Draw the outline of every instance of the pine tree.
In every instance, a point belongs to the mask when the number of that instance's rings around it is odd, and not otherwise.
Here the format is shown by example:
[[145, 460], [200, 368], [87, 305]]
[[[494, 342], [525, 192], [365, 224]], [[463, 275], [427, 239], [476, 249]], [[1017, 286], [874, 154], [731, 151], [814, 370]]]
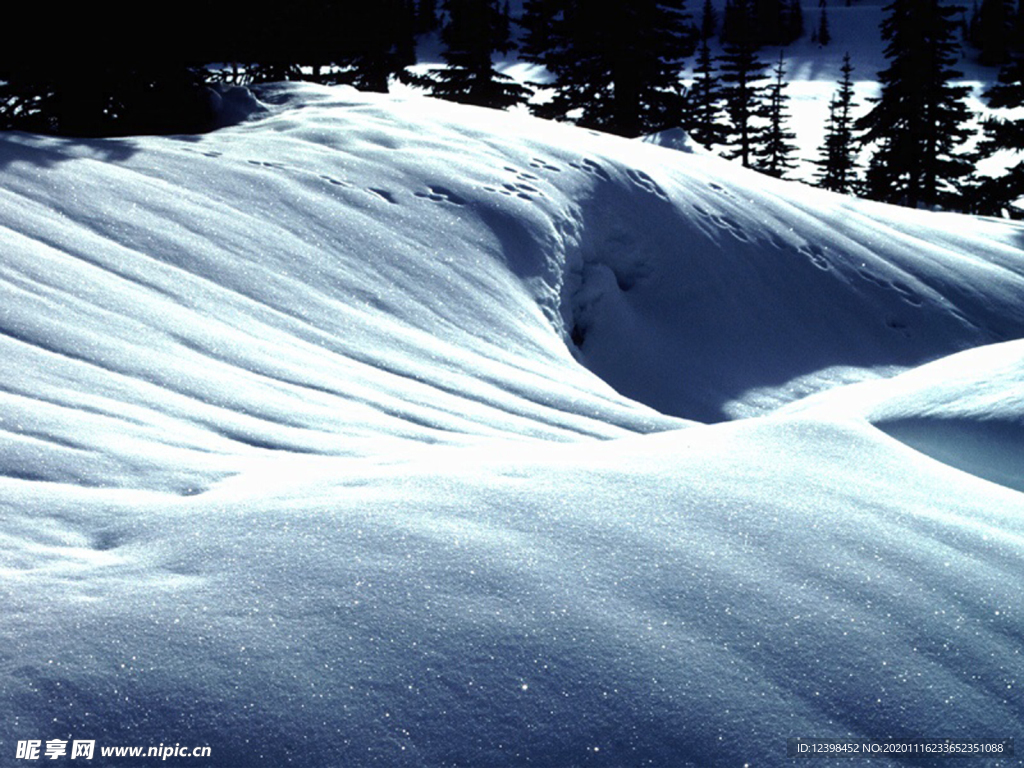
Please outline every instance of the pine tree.
[[765, 64], [758, 58], [749, 6], [742, 0], [733, 3], [734, 25], [734, 39], [726, 44], [721, 65], [723, 87], [722, 94], [730, 123], [727, 127], [728, 145], [732, 148], [729, 157], [739, 160], [746, 167], [751, 167], [762, 145], [764, 129], [759, 122], [766, 114], [764, 102], [764, 86], [759, 84], [768, 78], [764, 73]]
[[685, 95], [679, 79], [684, 58], [692, 53], [696, 36], [682, 0], [617, 0], [596, 5], [579, 0], [530, 0], [524, 10], [523, 24], [528, 30], [522, 53], [524, 59], [544, 65], [554, 76], [552, 99], [534, 108], [539, 116], [561, 119], [577, 114], [579, 124], [631, 137], [681, 123], [685, 108]]
[[831, 41], [831, 34], [826, 7], [822, 4], [820, 9], [819, 22], [815, 37], [816, 42], [821, 46], [827, 46]]
[[750, 38], [752, 25], [751, 12], [745, 0], [726, 0], [724, 8], [722, 25], [720, 35], [720, 40], [724, 45], [734, 42], [741, 37]]
[[417, 34], [427, 34], [435, 31], [439, 28], [438, 9], [438, 5], [437, 0], [419, 0], [416, 5], [415, 20], [415, 29]]
[[786, 93], [785, 68], [781, 51], [778, 62], [773, 71], [774, 78], [768, 89], [766, 116], [769, 122], [764, 135], [764, 144], [759, 153], [757, 169], [771, 176], [782, 178], [788, 170], [792, 170], [795, 166], [792, 156], [797, 147], [792, 141], [796, 135], [785, 127], [789, 119], [788, 106], [789, 97]]
[[959, 196], [955, 186], [972, 171], [972, 165], [964, 155], [954, 153], [971, 133], [966, 126], [970, 114], [964, 102], [969, 87], [952, 85], [951, 81], [962, 74], [951, 68], [957, 54], [955, 7], [942, 4], [939, 0], [894, 0], [886, 7], [887, 15], [882, 24], [882, 38], [888, 42], [885, 53], [891, 65], [879, 74], [881, 93], [871, 111], [857, 122], [865, 143], [878, 145], [869, 162], [867, 178], [867, 195], [875, 199], [912, 207], [941, 205], [956, 207]]
[[701, 40], [708, 40], [716, 33], [718, 25], [718, 15], [710, 0], [704, 0], [702, 11], [700, 27], [700, 34]]
[[979, 62], [986, 65], [1002, 65], [1008, 61], [1014, 41], [1014, 21], [1015, 11], [1011, 0], [982, 0], [971, 26], [971, 42], [979, 51]]
[[825, 123], [825, 136], [822, 144], [819, 149], [819, 158], [813, 162], [819, 167], [815, 174], [816, 186], [833, 191], [839, 191], [837, 160], [840, 152], [839, 145], [839, 134], [837, 128], [839, 107], [837, 94], [833, 94], [829, 103], [829, 115]]
[[501, 109], [525, 102], [531, 91], [495, 70], [492, 59], [493, 51], [507, 51], [511, 45], [508, 20], [496, 0], [444, 0], [443, 7], [448, 16], [448, 22], [442, 30], [441, 37], [445, 47], [442, 57], [449, 66], [445, 68], [432, 69], [426, 77], [417, 79], [418, 84], [427, 86], [434, 96], [456, 102]]
[[341, 69], [335, 79], [363, 90], [385, 93], [389, 91], [389, 82], [392, 75], [404, 76], [406, 69], [415, 63], [415, 34], [416, 24], [415, 7], [411, 0], [376, 0], [369, 4], [344, 4], [342, 18], [344, 32], [338, 46], [339, 51], [334, 61]]
[[777, 45], [785, 43], [785, 17], [786, 7], [781, 0], [751, 0], [754, 42], [760, 45]]
[[791, 0], [786, 17], [786, 44], [791, 43], [804, 36], [805, 31], [805, 27], [801, 0]]
[[820, 151], [822, 156], [815, 162], [819, 167], [817, 178], [818, 186], [835, 192], [846, 193], [855, 192], [857, 188], [856, 149], [853, 113], [856, 103], [853, 98], [852, 67], [849, 52], [844, 57], [841, 79], [830, 103], [830, 117], [826, 127], [826, 137]]
[[[1018, 218], [1024, 218], [1024, 209], [1012, 207], [1014, 202], [1024, 197], [1024, 158], [997, 178], [984, 177], [976, 190], [974, 212], [992, 215], [1006, 213]], [[987, 90], [984, 95], [990, 107], [998, 109], [1012, 109], [1024, 107], [1024, 57], [1009, 64], [1000, 72], [998, 84]], [[982, 155], [989, 156], [997, 152], [1008, 151], [1018, 155], [1024, 153], [1024, 118], [1012, 119], [989, 119], [985, 126], [985, 139], [981, 145]]]
[[716, 145], [725, 145], [727, 138], [721, 104], [721, 87], [707, 39], [703, 39], [698, 50], [694, 73], [694, 79], [689, 92], [689, 134], [698, 143], [709, 148]]

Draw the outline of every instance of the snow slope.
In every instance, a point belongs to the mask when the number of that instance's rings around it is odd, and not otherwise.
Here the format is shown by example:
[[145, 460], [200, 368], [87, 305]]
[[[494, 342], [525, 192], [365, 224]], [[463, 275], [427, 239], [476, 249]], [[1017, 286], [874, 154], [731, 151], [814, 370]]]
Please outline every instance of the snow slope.
[[[98, 745], [210, 745], [212, 766], [271, 765], [784, 765], [786, 737], [1014, 737], [1024, 724], [1021, 598], [1024, 514], [1020, 485], [1021, 344], [1024, 321], [1024, 229], [1008, 223], [887, 208], [763, 178], [715, 158], [420, 98], [400, 100], [296, 84], [262, 90], [265, 114], [209, 135], [82, 142], [13, 134], [0, 138], [0, 349], [0, 601], [0, 754], [12, 760], [18, 739], [95, 739]], [[978, 450], [941, 453], [949, 421], [978, 436]]]

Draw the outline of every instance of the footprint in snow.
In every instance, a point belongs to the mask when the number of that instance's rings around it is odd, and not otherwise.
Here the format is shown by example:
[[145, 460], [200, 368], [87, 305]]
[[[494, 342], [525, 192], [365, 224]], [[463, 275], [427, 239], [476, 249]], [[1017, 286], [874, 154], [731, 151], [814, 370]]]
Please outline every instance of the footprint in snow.
[[421, 198], [440, 203], [448, 203], [461, 206], [466, 204], [466, 201], [460, 196], [447, 188], [439, 186], [430, 186], [427, 192], [415, 192], [415, 196]]
[[649, 175], [644, 172], [630, 168], [627, 171], [627, 175], [634, 184], [640, 189], [665, 201], [669, 200], [668, 196], [660, 186]]
[[867, 281], [881, 288], [891, 288], [891, 285], [886, 281], [876, 276], [865, 267], [867, 266], [863, 266], [858, 269], [858, 274]]
[[250, 159], [246, 161], [252, 165], [274, 169], [279, 170], [285, 169], [284, 165], [280, 163], [274, 162], [262, 161]]
[[350, 183], [336, 179], [332, 177], [324, 175], [320, 175], [319, 178], [333, 185], [351, 188], [353, 185]]
[[893, 291], [906, 303], [918, 308], [923, 305], [923, 301], [914, 290], [900, 280], [886, 280], [875, 275], [868, 270], [865, 264], [858, 269], [858, 274], [867, 281], [881, 288]]
[[896, 291], [901, 297], [905, 301], [913, 306], [922, 306], [923, 302], [914, 292], [910, 287], [900, 281], [892, 281], [889, 286]]
[[368, 188], [367, 191], [379, 197], [390, 204], [397, 204], [394, 194], [387, 190], [378, 188]]
[[602, 179], [606, 181], [610, 181], [611, 177], [601, 165], [594, 161], [588, 158], [584, 158], [579, 163], [573, 162], [568, 163], [571, 167]]
[[502, 169], [513, 174], [519, 179], [530, 181], [539, 181], [538, 177], [534, 175], [511, 166], [504, 166]]
[[561, 168], [546, 162], [540, 158], [533, 158], [529, 164], [532, 168], [554, 172], [561, 172]]
[[713, 182], [708, 182], [708, 187], [714, 191], [719, 193], [726, 197], [732, 197], [731, 193], [728, 192], [725, 188], [718, 184]]
[[830, 270], [831, 266], [825, 255], [824, 249], [816, 245], [804, 245], [797, 248], [798, 252], [802, 254], [808, 258], [814, 266], [824, 271]]
[[901, 319], [893, 316], [888, 316], [885, 321], [888, 328], [899, 333], [906, 338], [911, 338], [911, 333], [909, 329], [909, 325]]
[[713, 215], [709, 217], [718, 227], [728, 232], [742, 242], [754, 242], [741, 225], [734, 219], [726, 215]]

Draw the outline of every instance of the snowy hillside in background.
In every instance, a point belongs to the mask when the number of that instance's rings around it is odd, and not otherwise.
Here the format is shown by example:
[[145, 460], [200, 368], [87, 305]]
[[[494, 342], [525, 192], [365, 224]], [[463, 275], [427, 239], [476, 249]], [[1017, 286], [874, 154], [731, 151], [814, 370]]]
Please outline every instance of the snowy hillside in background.
[[0, 138], [0, 350], [0, 602], [0, 755], [12, 760], [18, 739], [95, 739], [98, 745], [209, 744], [212, 766], [784, 765], [786, 737], [1015, 737], [1023, 725], [1024, 498], [1018, 460], [1024, 449], [1024, 229], [1011, 223], [890, 208], [765, 178], [714, 157], [421, 98], [400, 100], [302, 84], [266, 88], [252, 121], [207, 135], [81, 142], [9, 133]]

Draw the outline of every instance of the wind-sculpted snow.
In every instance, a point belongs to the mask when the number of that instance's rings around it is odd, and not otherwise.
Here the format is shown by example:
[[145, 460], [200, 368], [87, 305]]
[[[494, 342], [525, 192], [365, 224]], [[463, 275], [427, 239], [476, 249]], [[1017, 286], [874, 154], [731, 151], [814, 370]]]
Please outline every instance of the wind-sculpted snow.
[[716, 159], [488, 111], [291, 84], [259, 92], [265, 113], [210, 135], [80, 142], [9, 133], [0, 140], [0, 347], [5, 363], [0, 383], [0, 757], [13, 761], [18, 740], [95, 739], [97, 765], [128, 763], [98, 754], [101, 746], [209, 745], [208, 766], [783, 766], [788, 736], [1013, 738], [1022, 728], [1024, 505], [1021, 490], [1021, 343], [1024, 320], [1024, 229], [1009, 223], [892, 209], [766, 179]]
[[890, 435], [943, 462], [991, 481], [1024, 491], [1024, 341], [1013, 341], [966, 351], [907, 372], [892, 379], [868, 382], [827, 392], [790, 406], [789, 413], [857, 416], [869, 421]]

